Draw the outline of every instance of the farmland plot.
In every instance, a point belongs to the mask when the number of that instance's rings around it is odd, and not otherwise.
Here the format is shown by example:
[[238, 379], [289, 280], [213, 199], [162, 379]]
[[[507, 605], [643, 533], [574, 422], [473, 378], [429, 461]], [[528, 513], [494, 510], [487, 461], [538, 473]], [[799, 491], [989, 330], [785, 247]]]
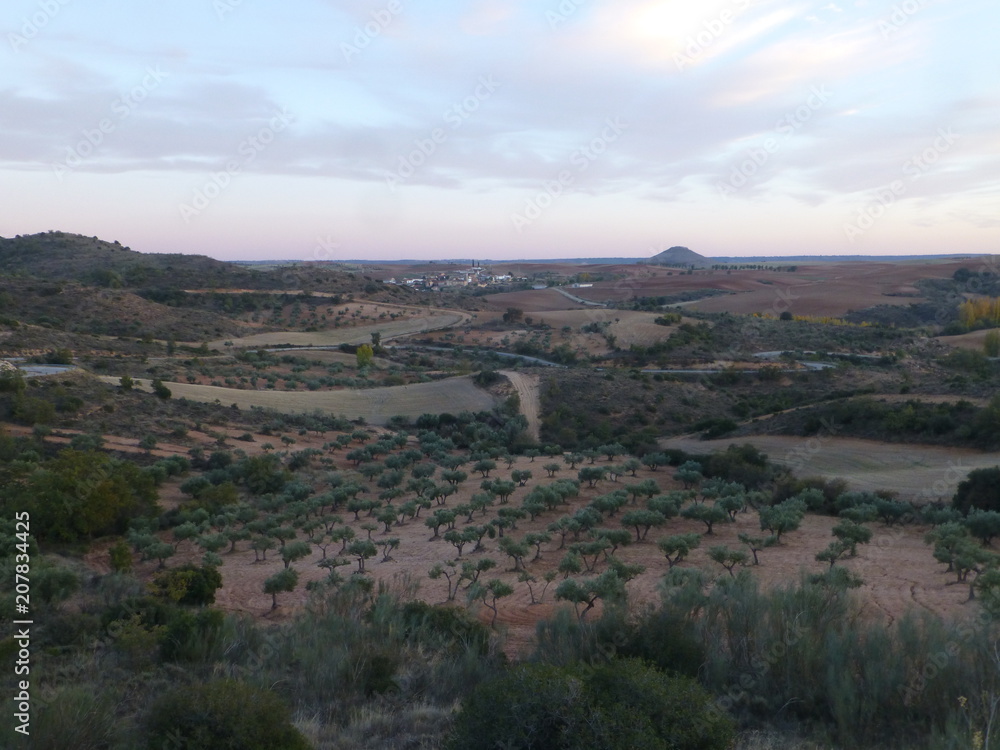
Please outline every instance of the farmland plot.
[[[317, 410], [353, 419], [362, 418], [371, 424], [384, 425], [394, 414], [415, 418], [425, 413], [449, 413], [488, 411], [496, 405], [495, 398], [474, 385], [470, 377], [458, 377], [430, 383], [356, 390], [309, 392], [295, 392], [267, 390], [240, 390], [221, 387], [171, 382], [165, 383], [175, 397], [210, 403], [218, 402], [224, 405], [236, 404], [241, 410], [255, 407], [268, 408], [284, 413], [307, 413]], [[136, 387], [151, 391], [149, 381], [136, 380]], [[102, 377], [105, 382], [117, 384], [118, 378]]]
[[[905, 444], [892, 444], [854, 438], [820, 437], [812, 438], [768, 435], [740, 437], [738, 443], [750, 443], [768, 455], [775, 463], [789, 467], [799, 476], [819, 476], [829, 479], [844, 478], [852, 489], [866, 491], [888, 490], [898, 492], [901, 499], [922, 503], [939, 500], [949, 501], [958, 485], [972, 469], [996, 466], [998, 462], [997, 454], [978, 452], [965, 449]], [[677, 448], [694, 453], [708, 453], [725, 449], [733, 440], [728, 439], [703, 441], [693, 435], [662, 440], [664, 448]]]
[[[370, 342], [372, 334], [378, 332], [381, 336], [383, 342], [403, 336], [447, 328], [458, 324], [469, 318], [465, 313], [455, 313], [436, 314], [404, 320], [339, 329], [331, 329], [310, 332], [290, 331], [258, 334], [228, 341], [232, 347], [270, 347], [286, 345], [293, 346], [337, 346], [343, 344], [358, 345]], [[209, 348], [221, 350], [226, 347], [226, 339], [208, 343]]]

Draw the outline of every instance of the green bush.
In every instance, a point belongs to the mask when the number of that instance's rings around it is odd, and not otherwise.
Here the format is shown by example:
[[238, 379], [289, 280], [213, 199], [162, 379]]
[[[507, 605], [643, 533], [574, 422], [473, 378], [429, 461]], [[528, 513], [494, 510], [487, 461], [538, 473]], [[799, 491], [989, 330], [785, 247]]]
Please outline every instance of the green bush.
[[470, 649], [481, 656], [486, 656], [489, 650], [491, 633], [489, 627], [475, 618], [466, 610], [452, 607], [436, 606], [419, 601], [412, 601], [403, 605], [401, 613], [407, 640], [433, 648], [439, 651], [465, 649]]
[[1000, 466], [996, 467], [977, 469], [970, 472], [967, 478], [959, 484], [951, 506], [964, 514], [968, 514], [972, 509], [1000, 511]]
[[115, 460], [103, 453], [66, 449], [34, 470], [21, 485], [11, 490], [10, 495], [20, 507], [32, 512], [32, 530], [39, 538], [71, 543], [113, 533], [123, 533], [130, 519], [152, 513], [156, 507], [156, 492], [152, 481], [132, 462]]
[[703, 647], [690, 633], [686, 623], [675, 615], [663, 609], [649, 611], [629, 630], [625, 642], [619, 647], [618, 652], [621, 656], [640, 658], [664, 672], [692, 677], [697, 677], [699, 669], [706, 659]]
[[158, 378], [152, 380], [151, 385], [154, 394], [158, 397], [164, 400], [170, 399], [172, 396], [172, 391]]
[[76, 750], [101, 750], [112, 746], [118, 724], [115, 714], [115, 703], [106, 692], [97, 690], [94, 686], [68, 686], [59, 690], [50, 702], [44, 703], [33, 718], [30, 744], [23, 745], [38, 750], [65, 750], [70, 747]]
[[167, 662], [210, 663], [220, 658], [222, 649], [221, 640], [225, 618], [222, 611], [206, 608], [196, 612], [184, 611], [175, 612], [166, 626], [160, 633], [159, 641], [161, 657]]
[[150, 750], [173, 750], [179, 746], [189, 750], [309, 750], [309, 744], [291, 723], [290, 711], [277, 696], [269, 691], [235, 680], [218, 680], [207, 683], [173, 688], [156, 700], [147, 714], [145, 722]]
[[482, 370], [473, 378], [477, 386], [485, 388], [495, 384], [504, 378], [498, 372], [491, 370]]
[[152, 582], [152, 591], [163, 599], [185, 605], [201, 606], [213, 604], [215, 600], [215, 593], [222, 585], [222, 577], [217, 568], [209, 566], [198, 567], [192, 563], [159, 573]]
[[13, 416], [15, 420], [27, 425], [48, 424], [54, 421], [56, 412], [54, 404], [41, 398], [18, 394], [15, 398], [13, 406]]
[[593, 668], [582, 664], [563, 667], [547, 665], [522, 665], [474, 689], [458, 714], [449, 746], [453, 750], [475, 750], [479, 748], [543, 748], [627, 750], [727, 750], [734, 740], [733, 720], [715, 708], [709, 695], [692, 680], [680, 677], [673, 679], [637, 660], [617, 660]]

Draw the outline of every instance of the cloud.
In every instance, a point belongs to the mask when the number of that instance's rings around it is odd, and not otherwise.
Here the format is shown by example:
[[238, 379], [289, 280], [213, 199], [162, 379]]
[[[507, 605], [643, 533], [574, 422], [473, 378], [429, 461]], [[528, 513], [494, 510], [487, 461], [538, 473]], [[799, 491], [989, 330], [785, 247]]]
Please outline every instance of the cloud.
[[[317, 185], [354, 186], [367, 197], [405, 204], [418, 194], [423, 208], [447, 213], [468, 194], [505, 202], [534, 194], [599, 137], [609, 117], [627, 121], [628, 129], [577, 174], [571, 191], [595, 207], [625, 201], [633, 213], [711, 204], [734, 216], [749, 207], [789, 211], [855, 202], [902, 174], [908, 160], [931, 145], [939, 128], [955, 128], [962, 140], [913, 184], [903, 201], [947, 201], [944, 222], [968, 199], [970, 217], [985, 216], [981, 201], [996, 193], [999, 103], [982, 62], [963, 57], [964, 48], [978, 49], [993, 6], [977, 2], [976, 12], [957, 12], [952, 4], [927, 3], [888, 41], [878, 28], [886, 7], [864, 2], [825, 4], [780, 0], [620, 0], [545, 0], [541, 3], [444, 0], [431, 4], [384, 0], [305, 0], [297, 11], [245, 2], [221, 21], [204, 9], [163, 11], [152, 29], [137, 10], [123, 9], [120, 22], [130, 33], [116, 36], [90, 16], [66, 12], [52, 29], [19, 53], [18, 66], [0, 72], [0, 170], [49, 170], [107, 117], [115, 127], [75, 170], [76, 174], [145, 175], [192, 173], [192, 183], [239, 153], [240, 145], [286, 108], [296, 119], [245, 170], [263, 177], [315, 178]], [[771, 139], [779, 144], [730, 201], [719, 203], [717, 184]], [[170, 76], [116, 120], [114, 103], [142, 82], [147, 66], [161, 65]], [[499, 84], [487, 97], [475, 94], [484, 76]], [[346, 57], [341, 46], [365, 35], [356, 55]], [[819, 107], [810, 106], [817, 89], [831, 92]], [[411, 172], [392, 191], [386, 177]]]

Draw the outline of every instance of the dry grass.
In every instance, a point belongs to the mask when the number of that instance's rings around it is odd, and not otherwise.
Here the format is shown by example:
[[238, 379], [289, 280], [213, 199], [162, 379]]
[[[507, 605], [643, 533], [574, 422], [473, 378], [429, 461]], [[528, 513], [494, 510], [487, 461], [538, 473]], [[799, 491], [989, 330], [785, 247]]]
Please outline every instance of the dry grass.
[[935, 340], [943, 344], [957, 348], [976, 350], [982, 352], [984, 348], [985, 339], [992, 329], [983, 329], [960, 335], [948, 336], [939, 336]]
[[[449, 413], [488, 411], [497, 404], [494, 397], [475, 386], [470, 377], [458, 377], [430, 383], [359, 390], [325, 391], [308, 392], [263, 390], [257, 391], [173, 382], [165, 383], [175, 397], [206, 403], [236, 404], [241, 410], [256, 407], [267, 408], [284, 413], [308, 413], [316, 410], [337, 415], [343, 415], [350, 419], [363, 418], [370, 424], [383, 425], [395, 414], [415, 418], [425, 413]], [[147, 391], [151, 390], [149, 381], [136, 381], [136, 386]], [[117, 384], [118, 378], [107, 376], [100, 378], [105, 382]]]
[[[383, 342], [403, 336], [446, 328], [456, 325], [468, 319], [468, 314], [456, 313], [431, 314], [421, 317], [353, 327], [310, 332], [288, 331], [258, 334], [236, 339], [228, 339], [232, 347], [271, 347], [284, 345], [299, 346], [338, 346], [342, 344], [350, 344], [357, 345], [370, 342], [372, 333], [380, 332]], [[220, 350], [227, 349], [226, 340], [209, 342], [209, 348]]]
[[452, 723], [455, 707], [444, 708], [428, 705], [418, 705], [399, 707], [370, 702], [354, 710], [343, 726], [338, 722], [323, 721], [320, 717], [301, 718], [295, 721], [297, 727], [317, 750], [432, 750], [443, 746], [443, 741]]
[[[852, 489], [868, 491], [889, 490], [898, 492], [901, 498], [921, 502], [940, 499], [947, 500], [954, 494], [958, 483], [973, 469], [996, 466], [997, 455], [966, 449], [904, 444], [895, 444], [852, 438], [755, 435], [742, 437], [736, 441], [729, 439], [703, 441], [692, 436], [665, 439], [660, 443], [664, 446], [703, 454], [725, 449], [732, 442], [749, 443], [766, 453], [773, 462], [790, 468], [799, 476], [821, 476], [830, 479], [845, 479]], [[925, 490], [933, 491], [933, 498], [928, 498]]]
[[752, 731], [741, 734], [737, 741], [735, 750], [827, 750], [828, 746], [814, 742], [804, 740], [784, 734], [758, 731]]
[[[654, 323], [659, 313], [597, 308], [554, 311], [536, 313], [533, 317], [557, 329], [567, 325], [577, 331], [583, 326], [593, 323], [608, 323], [608, 333], [614, 335], [620, 347], [627, 348], [632, 345], [647, 346], [667, 339], [676, 330], [676, 326], [664, 326]], [[690, 319], [683, 322], [697, 322]]]

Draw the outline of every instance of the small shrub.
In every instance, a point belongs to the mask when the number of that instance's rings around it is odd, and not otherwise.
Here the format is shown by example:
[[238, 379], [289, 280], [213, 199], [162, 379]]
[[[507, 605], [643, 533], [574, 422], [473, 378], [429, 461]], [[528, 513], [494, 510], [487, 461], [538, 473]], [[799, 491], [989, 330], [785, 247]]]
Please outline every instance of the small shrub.
[[605, 748], [609, 750], [641, 748], [669, 750], [727, 750], [734, 740], [733, 721], [713, 705], [711, 697], [690, 678], [671, 678], [636, 660], [618, 660], [598, 667], [534, 665], [519, 666], [475, 689], [460, 710], [449, 746], [453, 750], [500, 747], [513, 748]]
[[178, 746], [188, 750], [309, 750], [309, 743], [292, 725], [289, 709], [272, 692], [233, 680], [217, 680], [208, 683], [177, 687], [167, 692], [152, 705], [145, 722], [150, 750], [172, 750]]

